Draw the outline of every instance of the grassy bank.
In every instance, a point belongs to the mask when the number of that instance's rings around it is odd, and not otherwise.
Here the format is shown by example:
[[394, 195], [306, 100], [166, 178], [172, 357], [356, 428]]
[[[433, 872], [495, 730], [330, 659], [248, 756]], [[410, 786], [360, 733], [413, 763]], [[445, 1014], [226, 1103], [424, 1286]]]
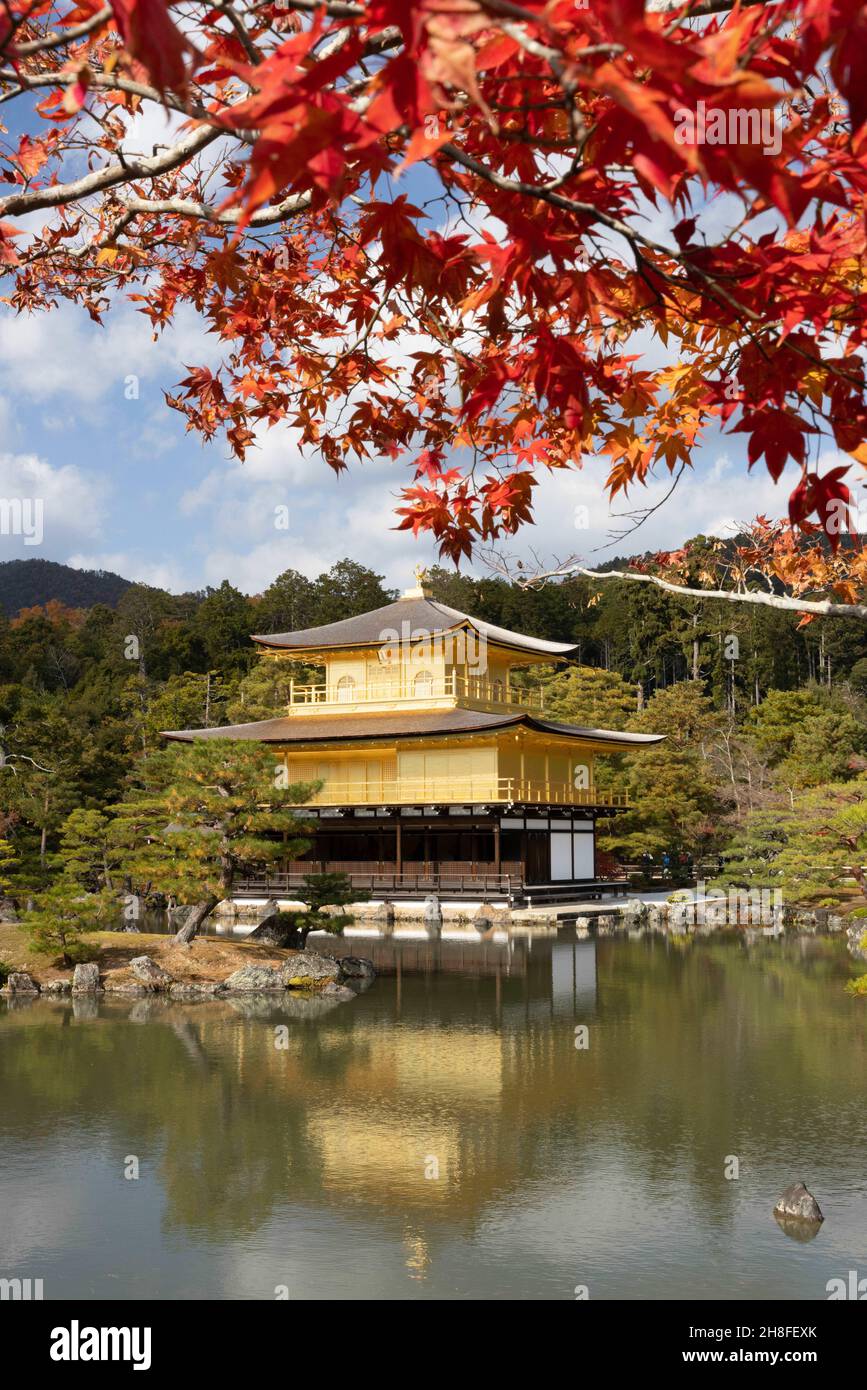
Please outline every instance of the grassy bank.
[[[293, 952], [254, 942], [196, 938], [189, 947], [176, 946], [171, 936], [146, 933], [95, 932], [87, 936], [88, 944], [93, 946], [100, 970], [114, 985], [135, 983], [128, 964], [136, 956], [147, 955], [166, 970], [181, 984], [223, 980], [240, 968], [251, 965], [276, 966], [283, 965]], [[0, 962], [17, 970], [27, 971], [41, 984], [71, 977], [72, 970], [53, 958], [33, 952], [26, 932], [19, 924], [0, 922]]]

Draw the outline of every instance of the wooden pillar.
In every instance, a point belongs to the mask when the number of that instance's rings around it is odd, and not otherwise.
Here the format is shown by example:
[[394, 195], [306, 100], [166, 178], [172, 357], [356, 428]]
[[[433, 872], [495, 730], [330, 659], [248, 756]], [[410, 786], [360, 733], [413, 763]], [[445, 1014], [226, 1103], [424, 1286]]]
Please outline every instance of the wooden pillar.
[[501, 858], [500, 825], [498, 820], [494, 822], [493, 830], [494, 838], [494, 865], [495, 873], [499, 874], [501, 866]]
[[396, 871], [399, 875], [402, 871], [402, 842], [401, 835], [402, 827], [399, 817], [396, 822]]

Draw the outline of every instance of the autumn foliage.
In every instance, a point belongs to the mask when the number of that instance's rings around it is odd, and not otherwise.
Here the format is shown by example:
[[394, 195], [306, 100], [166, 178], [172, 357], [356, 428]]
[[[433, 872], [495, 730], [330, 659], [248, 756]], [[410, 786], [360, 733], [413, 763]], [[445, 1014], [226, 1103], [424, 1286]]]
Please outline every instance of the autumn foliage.
[[[781, 4], [665, 3], [636, 0], [373, 0], [369, 3], [125, 0], [59, 5], [8, 0], [0, 8], [0, 96], [13, 118], [0, 161], [0, 251], [9, 305], [24, 312], [73, 298], [98, 319], [118, 293], [131, 295], [159, 333], [182, 305], [193, 304], [223, 344], [219, 369], [193, 365], [168, 400], [204, 438], [225, 437], [241, 459], [263, 429], [281, 422], [335, 470], [376, 455], [409, 465], [398, 524], [433, 535], [453, 559], [528, 522], [541, 468], [601, 467], [611, 496], [691, 463], [696, 446], [714, 430], [746, 435], [748, 465], [785, 479], [790, 530], [766, 534], [758, 568], [790, 566], [805, 589], [816, 587], [819, 564], [830, 593], [861, 592], [865, 563], [829, 524], [867, 463], [865, 208], [867, 189], [867, 7], [856, 0], [781, 0]], [[157, 103], [171, 115], [164, 145], [121, 157], [130, 124]], [[705, 138], [683, 139], [683, 120], [710, 113]], [[775, 140], [756, 140], [762, 114]]]

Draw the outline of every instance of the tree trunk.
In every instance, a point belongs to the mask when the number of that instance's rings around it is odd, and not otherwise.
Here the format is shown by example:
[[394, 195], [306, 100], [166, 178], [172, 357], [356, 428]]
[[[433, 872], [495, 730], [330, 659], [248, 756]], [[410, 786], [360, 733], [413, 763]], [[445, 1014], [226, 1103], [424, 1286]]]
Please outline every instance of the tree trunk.
[[211, 895], [195, 906], [184, 923], [173, 938], [174, 942], [180, 944], [189, 944], [196, 936], [202, 924], [216, 906], [219, 900], [216, 896]]

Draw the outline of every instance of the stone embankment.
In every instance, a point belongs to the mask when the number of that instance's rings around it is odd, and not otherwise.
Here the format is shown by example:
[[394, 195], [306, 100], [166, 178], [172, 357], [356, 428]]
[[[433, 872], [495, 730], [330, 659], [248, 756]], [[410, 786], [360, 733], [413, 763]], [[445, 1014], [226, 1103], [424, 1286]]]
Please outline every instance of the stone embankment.
[[[543, 908], [524, 908], [495, 904], [454, 904], [432, 897], [422, 901], [353, 904], [349, 909], [356, 925], [384, 935], [405, 926], [417, 926], [433, 932], [454, 927], [473, 927], [480, 931], [535, 929], [543, 934], [573, 923], [578, 930], [604, 935], [624, 931], [648, 929], [679, 934], [688, 931], [704, 932], [741, 927], [792, 930], [806, 932], [840, 932], [848, 926], [846, 917], [825, 909], [808, 909], [730, 902], [723, 898], [696, 899], [685, 891], [681, 900], [660, 902], [632, 899], [586, 904], [552, 904]], [[241, 926], [258, 924], [263, 914], [262, 903], [221, 902], [213, 915], [223, 924]], [[856, 930], [859, 937], [867, 928], [867, 923], [862, 922]]]

